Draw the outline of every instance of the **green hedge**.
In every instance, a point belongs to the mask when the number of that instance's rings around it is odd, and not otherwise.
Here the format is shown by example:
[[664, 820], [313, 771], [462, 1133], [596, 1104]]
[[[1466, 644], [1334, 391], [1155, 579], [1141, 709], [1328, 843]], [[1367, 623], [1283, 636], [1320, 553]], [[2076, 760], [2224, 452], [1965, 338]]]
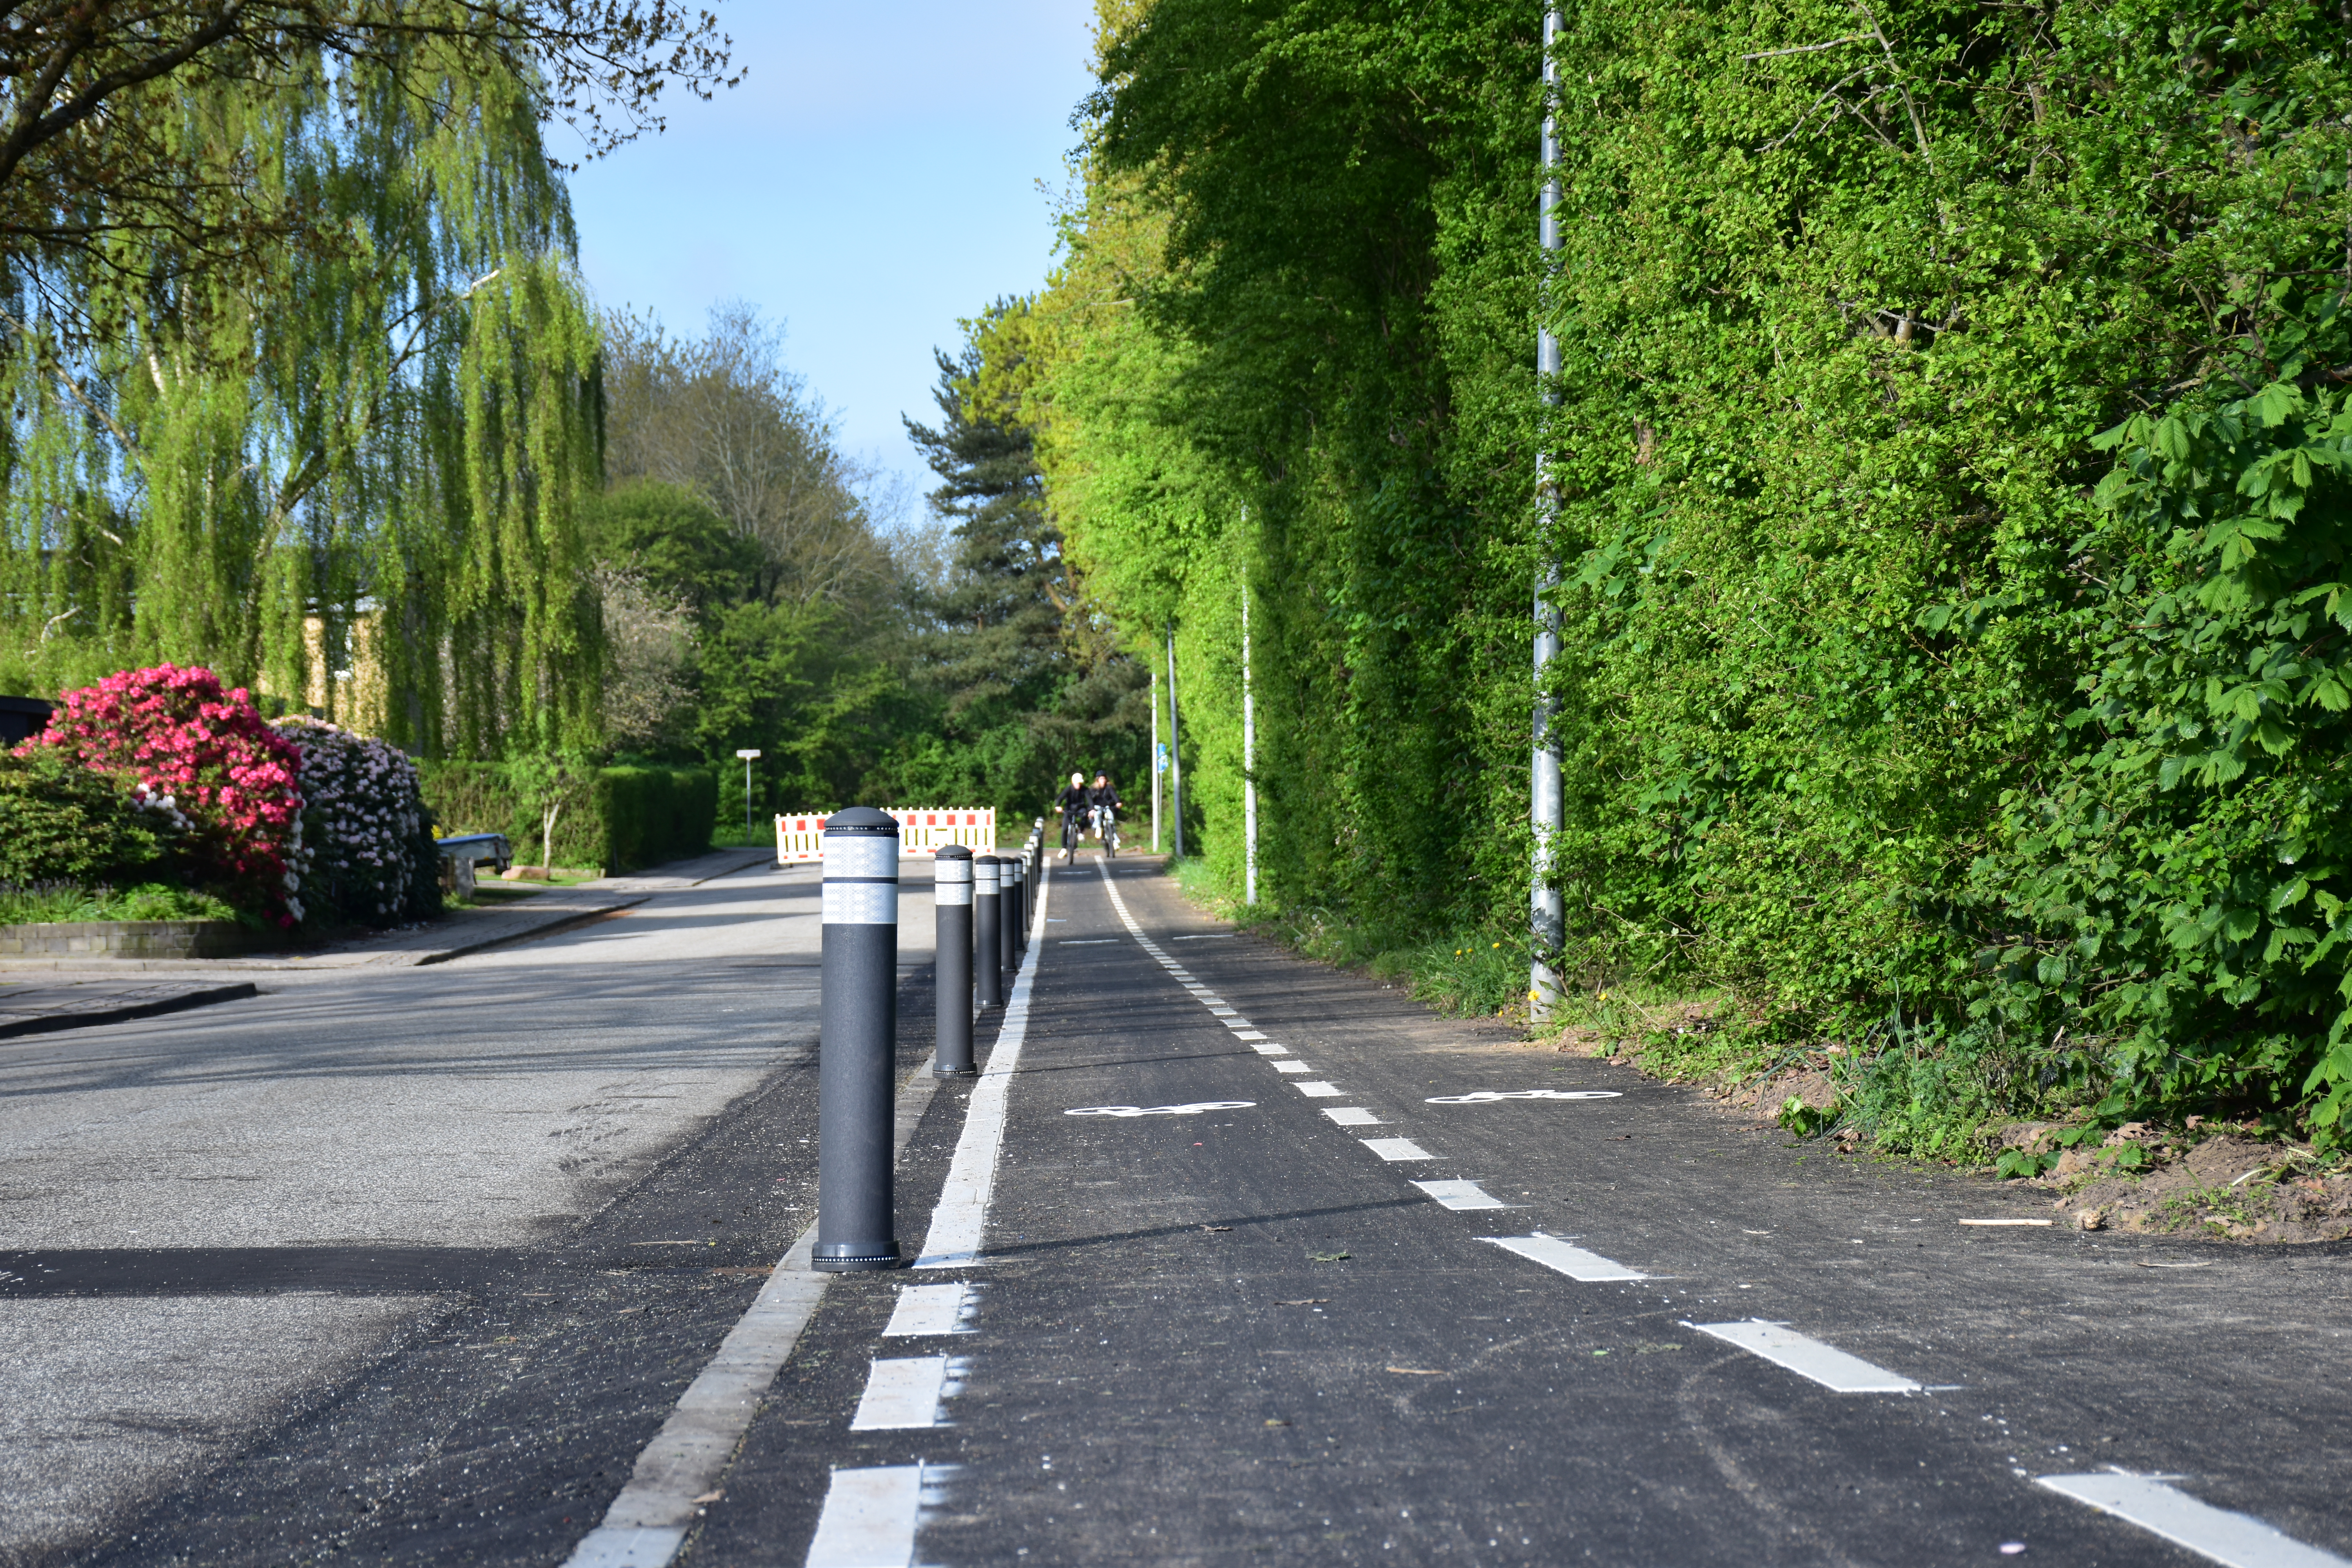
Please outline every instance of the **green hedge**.
[[[584, 791], [575, 787], [557, 821], [551, 853], [553, 865], [619, 871], [699, 853], [708, 847], [717, 805], [716, 777], [709, 768], [631, 766], [596, 769]], [[538, 863], [542, 824], [537, 808], [517, 786], [509, 765], [497, 763], [420, 763], [425, 793], [443, 837], [491, 831], [507, 834], [520, 862]]]
[[607, 864], [618, 868], [641, 867], [698, 853], [708, 848], [718, 806], [715, 775], [708, 769], [635, 766], [605, 768], [597, 773], [593, 790], [596, 815], [602, 823], [610, 857]]

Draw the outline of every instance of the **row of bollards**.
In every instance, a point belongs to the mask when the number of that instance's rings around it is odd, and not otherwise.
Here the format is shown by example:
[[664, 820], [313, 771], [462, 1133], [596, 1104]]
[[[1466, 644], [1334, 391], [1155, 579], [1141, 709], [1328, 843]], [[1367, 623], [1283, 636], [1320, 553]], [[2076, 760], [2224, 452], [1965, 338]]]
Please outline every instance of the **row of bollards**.
[[[823, 1272], [887, 1268], [903, 1261], [895, 1237], [893, 1124], [899, 825], [885, 812], [859, 806], [827, 818], [823, 852], [818, 1233], [811, 1266]], [[1040, 863], [1042, 817], [1016, 857], [977, 856], [961, 846], [943, 847], [935, 857], [937, 1031], [934, 1073], [943, 1077], [976, 1077], [972, 1044], [975, 1007], [1003, 1006], [1028, 942], [1031, 876]]]

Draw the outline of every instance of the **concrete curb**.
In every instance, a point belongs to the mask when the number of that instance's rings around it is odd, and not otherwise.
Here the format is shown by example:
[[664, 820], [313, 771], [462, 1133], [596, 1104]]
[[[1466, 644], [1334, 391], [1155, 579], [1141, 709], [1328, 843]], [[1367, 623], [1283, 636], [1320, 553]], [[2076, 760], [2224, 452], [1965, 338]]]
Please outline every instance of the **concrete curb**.
[[257, 987], [249, 981], [189, 991], [175, 996], [157, 998], [111, 1007], [18, 1018], [0, 1024], [0, 1039], [138, 1019], [257, 995]]
[[769, 864], [772, 851], [760, 847], [719, 851], [673, 865], [704, 872], [700, 876], [664, 875], [660, 869], [549, 889], [544, 896], [558, 906], [536, 912], [525, 906], [480, 912], [483, 918], [498, 920], [499, 930], [475, 937], [460, 929], [446, 931], [447, 945], [382, 946], [369, 951], [366, 937], [317, 952], [213, 959], [120, 958], [91, 954], [0, 958], [0, 973], [53, 972], [113, 975], [134, 973], [207, 974], [260, 972], [325, 973], [361, 970], [429, 966], [514, 942], [535, 939], [643, 904], [657, 893], [682, 890]]

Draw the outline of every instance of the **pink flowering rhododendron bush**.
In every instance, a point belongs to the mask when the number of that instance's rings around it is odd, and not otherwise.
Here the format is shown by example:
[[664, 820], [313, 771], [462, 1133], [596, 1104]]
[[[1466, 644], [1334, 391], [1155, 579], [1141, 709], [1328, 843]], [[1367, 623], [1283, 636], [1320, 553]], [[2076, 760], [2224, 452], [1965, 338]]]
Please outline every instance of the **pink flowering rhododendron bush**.
[[304, 889], [313, 917], [381, 927], [431, 918], [439, 913], [438, 857], [415, 763], [394, 745], [314, 718], [294, 717], [275, 721], [273, 728], [299, 747], [304, 842], [310, 853]]
[[190, 881], [289, 928], [301, 919], [302, 826], [299, 747], [263, 720], [244, 689], [226, 690], [210, 669], [166, 665], [109, 676], [96, 686], [62, 693], [47, 729], [31, 743], [62, 750], [84, 766], [123, 778], [142, 796], [179, 814], [188, 823], [179, 853]]

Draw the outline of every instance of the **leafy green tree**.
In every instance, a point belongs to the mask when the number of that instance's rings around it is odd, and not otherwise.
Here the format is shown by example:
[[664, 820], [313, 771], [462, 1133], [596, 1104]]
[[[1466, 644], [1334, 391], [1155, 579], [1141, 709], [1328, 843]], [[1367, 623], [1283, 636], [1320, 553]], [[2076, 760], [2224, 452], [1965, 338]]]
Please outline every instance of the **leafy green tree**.
[[[549, 89], [539, 64], [468, 32], [492, 11], [432, 5], [399, 8], [398, 26], [362, 49], [341, 36], [294, 28], [250, 74], [227, 57], [110, 97], [103, 132], [152, 140], [187, 226], [235, 226], [251, 207], [294, 213], [333, 244], [268, 243], [233, 267], [215, 267], [184, 226], [144, 217], [163, 197], [143, 184], [94, 185], [75, 199], [89, 243], [58, 255], [18, 249], [0, 275], [0, 377], [11, 413], [0, 447], [0, 610], [10, 683], [55, 689], [104, 669], [166, 658], [197, 664], [432, 753], [490, 754], [595, 742], [599, 652], [573, 512], [597, 469], [593, 390], [599, 339], [572, 265], [569, 206], [540, 133]], [[145, 47], [133, 29], [107, 35], [103, 48]]]
[[181, 258], [215, 271], [237, 266], [268, 270], [268, 253], [287, 246], [330, 249], [352, 243], [334, 209], [309, 205], [283, 187], [221, 164], [168, 109], [175, 100], [197, 104], [226, 85], [249, 102], [281, 101], [339, 72], [359, 78], [426, 47], [446, 52], [463, 74], [497, 79], [528, 60], [531, 113], [565, 121], [596, 155], [662, 122], [658, 100], [671, 84], [703, 97], [725, 84], [729, 46], [711, 15], [653, 0], [470, 0], [467, 5], [392, 0], [284, 0], [226, 5], [187, 0], [27, 0], [11, 6], [0, 46], [0, 77], [9, 84], [0, 121], [0, 246], [16, 257], [103, 254], [111, 241], [131, 232], [162, 233]]
[[594, 555], [692, 606], [694, 647], [675, 712], [652, 749], [677, 760], [709, 760], [721, 786], [720, 821], [743, 820], [743, 772], [732, 752], [756, 747], [755, 802], [778, 810], [829, 809], [887, 789], [876, 770], [894, 745], [919, 726], [919, 708], [905, 689], [908, 624], [901, 567], [875, 526], [867, 476], [841, 454], [829, 414], [782, 362], [782, 331], [764, 326], [748, 305], [718, 308], [702, 339], [672, 339], [655, 323], [626, 316], [607, 318], [608, 452], [615, 483], [586, 510]]

